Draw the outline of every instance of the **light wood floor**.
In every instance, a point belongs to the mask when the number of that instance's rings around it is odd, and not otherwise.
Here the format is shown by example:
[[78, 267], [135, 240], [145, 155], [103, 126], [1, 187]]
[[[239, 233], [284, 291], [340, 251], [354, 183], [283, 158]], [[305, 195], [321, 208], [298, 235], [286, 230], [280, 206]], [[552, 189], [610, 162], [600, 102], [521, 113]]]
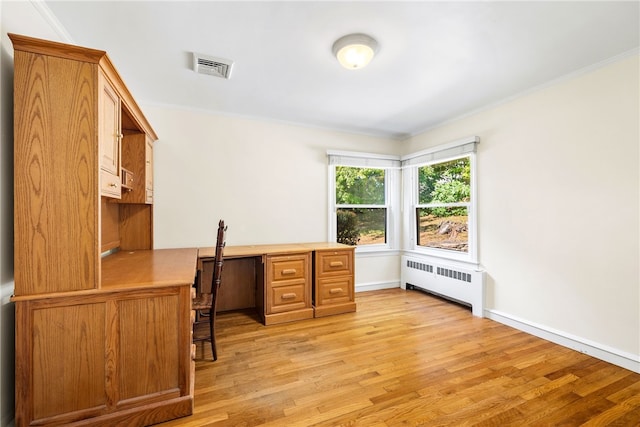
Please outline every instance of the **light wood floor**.
[[282, 325], [263, 326], [247, 313], [221, 314], [218, 318], [218, 362], [209, 362], [200, 358], [210, 358], [210, 349], [199, 345], [196, 375], [194, 415], [167, 423], [160, 426], [445, 426], [574, 426], [585, 425], [640, 426], [640, 375], [524, 333], [490, 320], [473, 317], [468, 309], [419, 292], [393, 289], [356, 294], [358, 312]]

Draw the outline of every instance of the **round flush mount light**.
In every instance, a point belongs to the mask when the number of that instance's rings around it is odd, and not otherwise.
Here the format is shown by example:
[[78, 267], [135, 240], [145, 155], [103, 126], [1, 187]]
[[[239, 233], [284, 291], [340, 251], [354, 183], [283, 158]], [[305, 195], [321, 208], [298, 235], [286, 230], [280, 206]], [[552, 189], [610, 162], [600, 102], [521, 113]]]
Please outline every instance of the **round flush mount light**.
[[333, 45], [332, 51], [341, 65], [349, 70], [364, 68], [373, 58], [378, 49], [378, 44], [376, 40], [365, 34], [356, 33], [344, 36], [338, 39]]

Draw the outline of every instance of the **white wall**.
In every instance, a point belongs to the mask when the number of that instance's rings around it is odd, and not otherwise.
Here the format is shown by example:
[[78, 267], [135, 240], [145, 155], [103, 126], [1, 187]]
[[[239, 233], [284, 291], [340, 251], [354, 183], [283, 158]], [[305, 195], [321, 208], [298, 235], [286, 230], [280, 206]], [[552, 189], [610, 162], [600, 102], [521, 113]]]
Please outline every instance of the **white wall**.
[[[228, 224], [227, 245], [327, 241], [328, 189], [328, 170], [326, 154], [328, 149], [388, 153], [399, 148], [398, 142], [380, 138], [243, 118], [217, 115], [205, 112], [150, 105], [142, 105], [143, 109], [160, 138], [154, 147], [155, 179], [154, 202], [154, 242], [156, 248], [195, 246], [213, 246], [215, 238], [215, 225], [221, 217]], [[372, 263], [371, 258], [358, 259], [356, 283], [371, 286], [398, 284], [399, 276], [398, 258], [396, 254], [379, 257]], [[394, 264], [394, 269], [376, 267]]]
[[639, 101], [639, 58], [635, 55], [578, 76], [561, 81], [498, 106], [440, 126], [408, 140], [403, 148], [407, 153], [470, 135], [478, 135], [481, 139], [478, 149], [479, 250], [481, 263], [488, 273], [487, 305], [494, 318], [510, 320], [580, 341], [635, 362], [635, 370], [640, 362], [639, 179], [640, 112]]

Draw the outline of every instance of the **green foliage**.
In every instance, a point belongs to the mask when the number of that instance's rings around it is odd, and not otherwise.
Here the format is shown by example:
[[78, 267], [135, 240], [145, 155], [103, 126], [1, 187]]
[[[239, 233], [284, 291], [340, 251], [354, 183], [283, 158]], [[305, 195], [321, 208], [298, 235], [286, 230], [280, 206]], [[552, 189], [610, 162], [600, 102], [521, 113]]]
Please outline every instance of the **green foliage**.
[[336, 166], [336, 204], [385, 204], [385, 169], [362, 168], [342, 166]]
[[[468, 156], [463, 158], [421, 167], [419, 169], [419, 180], [418, 187], [420, 204], [466, 202], [470, 201], [470, 164]], [[466, 215], [466, 208], [432, 208], [431, 213], [438, 217], [450, 215]]]
[[358, 244], [359, 238], [359, 233], [357, 225], [357, 216], [353, 211], [343, 210], [337, 210], [337, 242], [354, 246]]

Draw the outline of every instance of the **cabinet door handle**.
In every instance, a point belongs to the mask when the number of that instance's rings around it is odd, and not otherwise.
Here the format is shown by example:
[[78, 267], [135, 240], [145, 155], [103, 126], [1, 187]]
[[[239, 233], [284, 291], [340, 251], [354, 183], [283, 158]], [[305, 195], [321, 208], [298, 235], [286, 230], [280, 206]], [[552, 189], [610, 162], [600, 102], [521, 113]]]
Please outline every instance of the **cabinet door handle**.
[[341, 261], [333, 261], [331, 262], [330, 263], [330, 267], [341, 267], [343, 266], [343, 262]]
[[297, 293], [286, 293], [281, 295], [281, 299], [295, 299], [297, 295], [295, 294]]
[[296, 273], [296, 269], [283, 269], [281, 273], [283, 275], [292, 275]]
[[335, 294], [342, 293], [343, 291], [343, 289], [341, 288], [333, 288], [329, 290], [330, 294]]

